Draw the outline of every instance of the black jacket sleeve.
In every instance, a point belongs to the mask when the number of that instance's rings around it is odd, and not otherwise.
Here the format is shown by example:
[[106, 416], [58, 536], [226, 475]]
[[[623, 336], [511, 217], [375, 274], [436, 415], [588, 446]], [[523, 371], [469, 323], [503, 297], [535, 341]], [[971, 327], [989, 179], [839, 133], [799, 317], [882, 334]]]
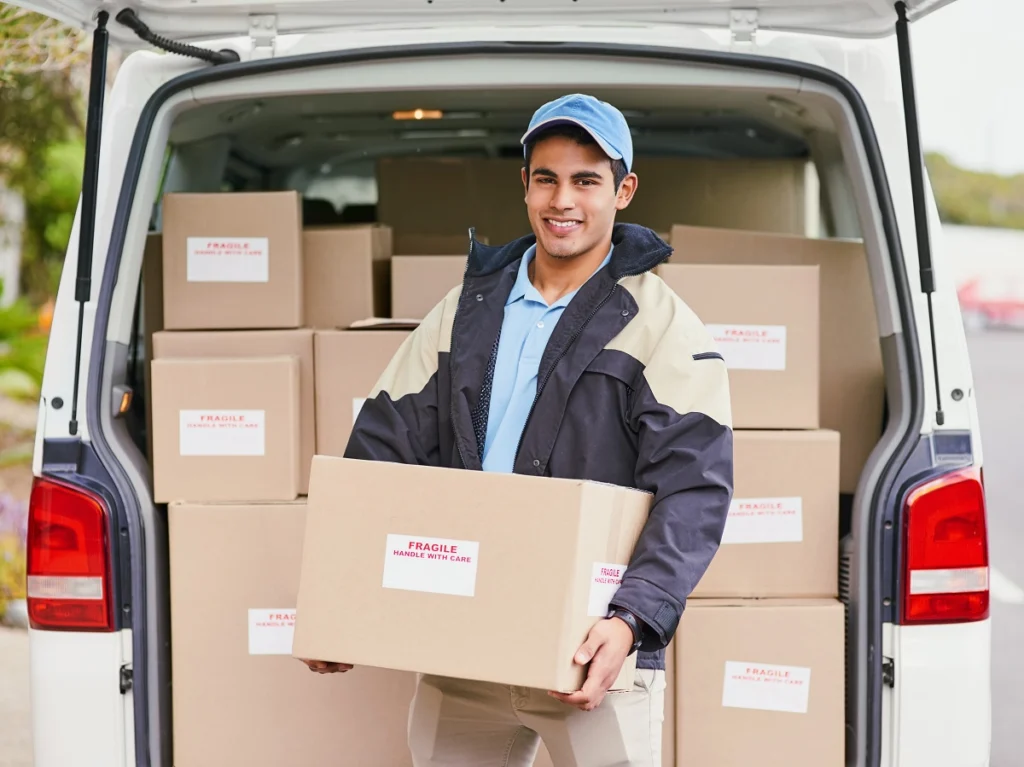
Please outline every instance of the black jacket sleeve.
[[445, 302], [441, 301], [402, 344], [364, 403], [354, 424], [344, 456], [348, 458], [434, 466], [439, 465], [438, 380], [438, 350]]
[[727, 370], [721, 357], [713, 352], [712, 341], [703, 326], [673, 324], [658, 342], [633, 401], [630, 426], [637, 435], [638, 457], [635, 473], [636, 487], [653, 493], [651, 512], [612, 604], [632, 612], [645, 623], [644, 652], [664, 648], [674, 636], [688, 597], [708, 567], [721, 542], [733, 490], [733, 441]]

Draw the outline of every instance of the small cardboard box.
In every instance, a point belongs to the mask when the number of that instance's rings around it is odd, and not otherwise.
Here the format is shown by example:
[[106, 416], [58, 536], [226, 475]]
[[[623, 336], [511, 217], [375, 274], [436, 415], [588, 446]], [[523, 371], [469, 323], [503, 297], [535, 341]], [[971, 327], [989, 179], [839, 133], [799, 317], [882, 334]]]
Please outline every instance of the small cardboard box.
[[160, 359], [152, 361], [154, 444], [154, 500], [158, 503], [177, 501], [227, 501], [294, 500], [300, 491], [300, 364], [296, 356], [225, 359]]
[[752, 765], [784, 764], [790, 767], [842, 767], [845, 763], [845, 679], [844, 608], [838, 600], [690, 600], [676, 634], [677, 711], [677, 763], [681, 765], [713, 765], [717, 767], [748, 767]]
[[303, 275], [301, 237], [302, 220], [299, 195], [293, 191], [248, 193], [168, 194], [163, 198], [163, 250], [164, 328], [171, 330], [196, 329], [295, 328], [303, 323]]
[[316, 391], [317, 454], [343, 457], [358, 412], [411, 329], [390, 329], [373, 329], [317, 331], [314, 338]]
[[840, 452], [839, 433], [827, 430], [799, 431], [739, 431], [734, 432], [734, 494], [721, 546], [691, 596], [699, 598], [710, 597], [838, 597], [839, 458]]
[[817, 266], [745, 266], [665, 263], [657, 267], [657, 272], [696, 314], [712, 334], [718, 351], [723, 355], [728, 370], [734, 428], [739, 429], [817, 429], [819, 424], [819, 303], [818, 270]]
[[880, 438], [883, 426], [885, 383], [876, 307], [864, 244], [858, 240], [820, 239], [769, 233], [684, 226], [673, 226], [670, 242], [676, 250], [670, 263], [758, 264], [763, 265], [814, 265], [820, 269], [820, 423], [823, 428], [839, 431], [842, 441], [840, 488], [843, 493], [853, 493], [867, 459]]
[[[293, 652], [297, 656], [557, 691], [578, 691], [587, 671], [572, 659], [594, 624], [604, 618], [647, 517], [651, 496], [639, 491], [590, 482], [316, 456], [313, 461]], [[613, 689], [632, 689], [636, 654], [630, 655]]]
[[391, 280], [392, 298], [392, 316], [401, 319], [421, 320], [454, 288], [461, 284], [466, 270], [467, 256], [395, 256], [392, 260], [392, 276]]
[[319, 675], [290, 655], [306, 514], [305, 502], [286, 503], [218, 504], [171, 504], [168, 509], [171, 623], [171, 655], [174, 682], [173, 721], [175, 764], [181, 767], [207, 767], [211, 765], [241, 765], [263, 767], [300, 764], [304, 767], [412, 767], [406, 736], [408, 712], [415, 686], [414, 674], [359, 667], [343, 674]]
[[345, 328], [357, 321], [370, 317], [389, 316], [389, 263], [392, 252], [392, 234], [389, 227], [371, 225], [305, 229], [303, 233], [303, 248], [305, 307], [305, 326], [312, 328]]
[[306, 329], [297, 330], [160, 332], [153, 336], [153, 359], [173, 358], [196, 359], [294, 355], [300, 360], [300, 494], [306, 494], [308, 487], [310, 463], [315, 452], [316, 438], [313, 331]]

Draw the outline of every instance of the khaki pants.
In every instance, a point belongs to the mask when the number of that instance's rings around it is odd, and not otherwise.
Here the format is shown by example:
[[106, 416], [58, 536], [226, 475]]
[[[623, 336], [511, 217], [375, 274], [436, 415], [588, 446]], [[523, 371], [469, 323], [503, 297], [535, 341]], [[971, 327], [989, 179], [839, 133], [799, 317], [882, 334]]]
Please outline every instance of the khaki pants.
[[664, 714], [665, 671], [638, 669], [633, 691], [607, 694], [599, 707], [588, 713], [562, 703], [541, 690], [420, 675], [409, 714], [409, 745], [415, 767], [531, 767], [543, 739], [555, 767], [661, 767], [661, 743]]

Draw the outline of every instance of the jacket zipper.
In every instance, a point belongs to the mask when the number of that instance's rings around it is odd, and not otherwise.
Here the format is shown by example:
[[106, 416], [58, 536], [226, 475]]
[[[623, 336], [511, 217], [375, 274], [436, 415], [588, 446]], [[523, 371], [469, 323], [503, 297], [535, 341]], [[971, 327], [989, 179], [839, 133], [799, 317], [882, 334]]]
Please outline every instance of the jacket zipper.
[[455, 399], [452, 390], [455, 379], [452, 369], [452, 362], [455, 358], [456, 346], [456, 330], [461, 304], [466, 298], [466, 280], [474, 248], [474, 237], [471, 230], [470, 247], [463, 276], [463, 289], [453, 317], [452, 332], [450, 342], [449, 369], [449, 385], [450, 389], [449, 396], [450, 401], [449, 414], [455, 445], [463, 468], [469, 469], [461, 444], [461, 438], [456, 419]]
[[[517, 445], [513, 461], [513, 468], [518, 462], [518, 458], [524, 437], [528, 429], [534, 410], [547, 383], [561, 359], [579, 336], [596, 315], [612, 296], [618, 287], [618, 280], [615, 284], [576, 329], [558, 356], [551, 364], [543, 380], [538, 387]], [[626, 274], [621, 277], [634, 276]]]

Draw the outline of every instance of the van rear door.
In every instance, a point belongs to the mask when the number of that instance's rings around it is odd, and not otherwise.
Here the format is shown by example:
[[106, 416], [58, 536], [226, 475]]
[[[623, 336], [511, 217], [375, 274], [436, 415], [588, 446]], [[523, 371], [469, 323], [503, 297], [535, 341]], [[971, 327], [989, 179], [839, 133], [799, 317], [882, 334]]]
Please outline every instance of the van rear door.
[[[153, 34], [178, 42], [249, 35], [258, 16], [261, 22], [270, 17], [278, 34], [302, 33], [365, 24], [438, 25], [459, 22], [544, 19], [550, 22], [557, 20], [626, 20], [633, 23], [669, 23], [702, 27], [802, 32], [847, 37], [870, 37], [892, 35], [897, 19], [894, 3], [884, 0], [691, 0], [592, 0], [577, 4], [554, 4], [547, 0], [520, 0], [508, 4], [485, 0], [445, 0], [428, 3], [418, 0], [256, 0], [240, 4], [227, 0], [193, 0], [186, 4], [173, 0], [151, 0], [134, 12]], [[41, 13], [76, 27], [92, 28], [101, 9], [110, 12], [114, 22], [124, 11], [113, 11], [108, 4], [99, 0], [19, 0], [13, 4]], [[905, 0], [908, 21], [916, 20], [954, 0]], [[112, 41], [130, 47], [139, 47], [135, 34], [126, 26], [111, 24]]]

